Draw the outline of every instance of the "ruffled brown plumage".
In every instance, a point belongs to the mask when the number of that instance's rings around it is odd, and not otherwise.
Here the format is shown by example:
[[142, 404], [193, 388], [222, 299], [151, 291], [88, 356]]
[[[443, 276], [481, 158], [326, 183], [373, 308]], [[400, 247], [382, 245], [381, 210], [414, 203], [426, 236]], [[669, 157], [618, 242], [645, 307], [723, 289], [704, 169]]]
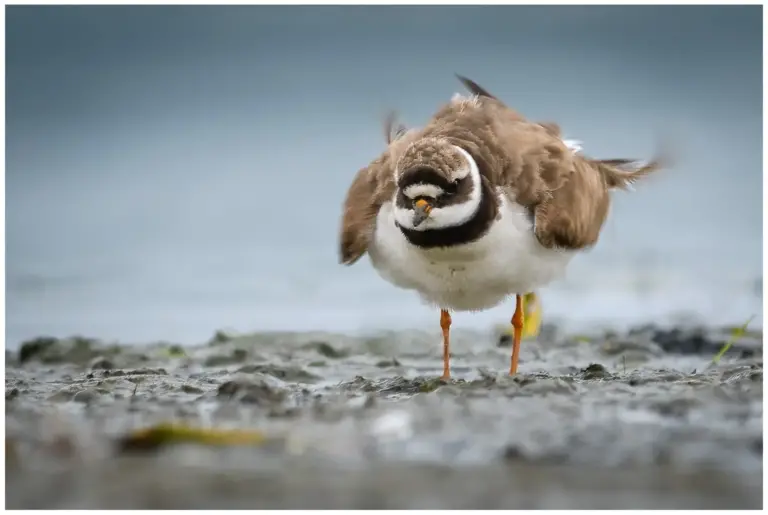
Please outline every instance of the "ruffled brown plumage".
[[459, 77], [473, 95], [467, 98], [455, 98], [440, 108], [424, 128], [407, 130], [402, 124], [395, 127], [393, 115], [385, 123], [387, 148], [381, 155], [357, 173], [346, 196], [341, 224], [340, 259], [343, 264], [352, 264], [365, 254], [373, 234], [377, 214], [384, 203], [391, 200], [396, 188], [395, 171], [398, 161], [412, 144], [426, 138], [436, 138], [461, 147], [474, 158], [484, 179], [507, 195], [509, 199], [527, 208], [535, 220], [534, 232], [541, 245], [548, 248], [557, 247], [574, 250], [584, 249], [596, 243], [608, 213], [611, 189], [623, 188], [661, 168], [660, 158], [641, 166], [631, 159], [613, 159], [599, 160], [575, 153], [562, 141], [558, 124], [531, 122], [469, 79]]

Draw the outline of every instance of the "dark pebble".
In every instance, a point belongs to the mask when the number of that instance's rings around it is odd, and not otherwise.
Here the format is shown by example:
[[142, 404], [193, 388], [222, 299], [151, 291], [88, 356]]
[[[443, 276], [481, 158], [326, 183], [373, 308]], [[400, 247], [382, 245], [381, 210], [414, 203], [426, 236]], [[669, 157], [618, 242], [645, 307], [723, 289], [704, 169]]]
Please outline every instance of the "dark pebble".
[[588, 380], [602, 379], [611, 378], [612, 374], [606, 370], [604, 366], [600, 364], [596, 364], [592, 363], [584, 369], [579, 372], [579, 376], [583, 379]]
[[195, 394], [200, 394], [204, 392], [202, 389], [188, 384], [185, 384], [181, 386], [181, 388], [182, 392], [186, 393]]
[[311, 342], [302, 347], [306, 349], [314, 350], [323, 356], [328, 358], [335, 359], [340, 359], [348, 356], [349, 352], [345, 350], [341, 349], [337, 349], [328, 343], [326, 342], [319, 341], [315, 342]]
[[384, 360], [380, 361], [376, 363], [376, 367], [381, 368], [397, 367], [401, 366], [401, 364], [397, 359], [393, 358], [394, 359]]
[[272, 405], [281, 403], [286, 397], [286, 392], [276, 387], [263, 379], [257, 379], [255, 380], [236, 380], [223, 383], [218, 389], [217, 396], [231, 399], [246, 403], [251, 403], [259, 405]]

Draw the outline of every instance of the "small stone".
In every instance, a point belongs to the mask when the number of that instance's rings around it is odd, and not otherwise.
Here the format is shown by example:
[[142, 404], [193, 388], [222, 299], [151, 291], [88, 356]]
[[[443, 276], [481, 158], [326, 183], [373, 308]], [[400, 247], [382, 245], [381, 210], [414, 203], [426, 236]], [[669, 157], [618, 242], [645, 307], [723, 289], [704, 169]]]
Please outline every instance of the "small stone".
[[349, 355], [349, 352], [345, 350], [340, 350], [335, 348], [327, 342], [318, 341], [316, 342], [311, 342], [305, 345], [303, 348], [308, 349], [312, 349], [320, 354], [325, 357], [333, 359], [338, 359], [346, 357]]
[[399, 367], [401, 364], [397, 359], [393, 358], [392, 359], [384, 360], [380, 361], [376, 363], [376, 367], [381, 368]]
[[258, 377], [260, 378], [234, 380], [223, 383], [219, 388], [217, 394], [218, 397], [225, 397], [245, 403], [251, 403], [259, 405], [272, 405], [281, 403], [286, 397], [286, 392], [276, 387], [274, 383], [265, 377]]
[[607, 371], [603, 365], [594, 363], [588, 366], [584, 369], [579, 372], [583, 379], [588, 380], [611, 378], [611, 374]]
[[513, 381], [521, 386], [531, 385], [537, 381], [537, 377], [527, 375], [518, 374], [512, 377]]
[[195, 386], [187, 384], [185, 384], [181, 386], [181, 388], [182, 392], [192, 394], [200, 394], [204, 393], [204, 390]]

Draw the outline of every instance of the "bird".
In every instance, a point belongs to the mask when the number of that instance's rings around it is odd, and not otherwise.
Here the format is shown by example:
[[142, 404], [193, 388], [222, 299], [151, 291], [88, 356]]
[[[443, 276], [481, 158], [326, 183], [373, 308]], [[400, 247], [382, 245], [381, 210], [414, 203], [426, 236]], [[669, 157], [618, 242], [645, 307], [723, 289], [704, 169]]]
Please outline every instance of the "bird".
[[498, 306], [515, 296], [515, 309], [510, 321], [513, 331], [509, 375], [517, 374], [524, 323], [524, 298], [535, 298], [534, 291], [563, 276], [572, 257], [595, 246], [607, 218], [613, 190], [628, 189], [630, 185], [663, 168], [661, 156], [645, 162], [634, 159], [594, 159], [583, 154], [581, 143], [564, 139], [556, 122], [533, 122], [467, 77], [455, 74], [469, 94], [457, 94], [440, 106], [424, 126], [414, 129], [395, 123], [394, 115], [387, 116], [384, 125], [387, 146], [381, 154], [356, 172], [344, 198], [339, 233], [339, 263], [350, 266], [367, 254], [374, 269], [386, 281], [399, 288], [416, 292], [423, 302], [439, 310], [443, 344], [443, 380], [450, 380], [450, 346], [451, 312], [477, 312]]
[[[523, 296], [522, 300], [523, 320], [523, 329], [522, 338], [533, 338], [539, 335], [541, 323], [541, 302], [536, 292], [529, 292]], [[406, 133], [408, 129], [404, 124], [396, 122], [396, 112], [390, 111], [384, 121], [384, 132], [385, 140], [388, 145], [394, 140]], [[564, 140], [567, 146], [576, 151], [581, 150], [581, 142], [574, 140]], [[509, 334], [505, 333], [500, 335], [499, 343], [502, 345], [508, 340], [512, 339], [514, 332], [513, 325]]]

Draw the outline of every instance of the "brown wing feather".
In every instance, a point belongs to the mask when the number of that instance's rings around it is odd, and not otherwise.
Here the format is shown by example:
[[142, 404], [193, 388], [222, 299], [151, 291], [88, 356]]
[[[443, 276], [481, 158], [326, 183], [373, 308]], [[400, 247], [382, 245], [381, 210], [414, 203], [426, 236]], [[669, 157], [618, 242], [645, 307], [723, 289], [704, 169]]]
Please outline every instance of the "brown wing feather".
[[372, 238], [378, 213], [383, 204], [393, 197], [396, 187], [394, 176], [394, 171], [398, 157], [409, 144], [418, 137], [419, 131], [413, 129], [409, 131], [400, 124], [393, 135], [392, 129], [394, 117], [390, 115], [385, 122], [385, 134], [390, 143], [385, 152], [363, 169], [359, 170], [351, 184], [344, 201], [339, 240], [340, 262], [349, 265], [353, 264], [365, 254]]
[[608, 213], [611, 189], [623, 188], [661, 168], [661, 160], [656, 160], [647, 165], [632, 169], [633, 159], [594, 160], [572, 153], [561, 139], [559, 125], [549, 122], [535, 123], [526, 120], [519, 114], [473, 81], [459, 76], [460, 81], [474, 94], [484, 97], [471, 113], [466, 111], [451, 113], [450, 108], [444, 109], [445, 125], [456, 141], [470, 150], [491, 182], [508, 192], [515, 201], [530, 209], [535, 219], [535, 234], [543, 246], [551, 248], [581, 249], [595, 244]]
[[367, 250], [375, 223], [375, 219], [381, 204], [377, 191], [380, 189], [378, 168], [374, 162], [370, 165], [358, 171], [347, 193], [343, 206], [343, 211], [340, 234], [340, 261], [344, 264], [352, 264], [362, 257]]
[[474, 95], [487, 98], [496, 99], [496, 97], [490, 93], [478, 84], [472, 80], [458, 74], [455, 74], [456, 76], [469, 91]]
[[407, 127], [403, 124], [397, 122], [397, 113], [394, 111], [390, 111], [386, 117], [384, 123], [384, 128], [385, 140], [388, 145], [403, 136], [407, 131]]
[[547, 248], [558, 247], [568, 249], [580, 249], [594, 245], [598, 240], [601, 228], [606, 219], [610, 203], [608, 188], [603, 178], [591, 164], [582, 159], [577, 159], [572, 162], [572, 170], [561, 170], [565, 179], [559, 187], [551, 190], [549, 198], [536, 206], [534, 231], [540, 243]]
[[389, 146], [386, 152], [357, 174], [345, 198], [340, 239], [340, 259], [343, 264], [353, 264], [367, 251], [375, 226], [376, 217], [382, 205], [391, 198], [395, 190], [394, 167], [399, 154], [417, 137], [442, 137], [462, 147], [473, 155], [483, 176], [492, 184], [508, 192], [511, 198], [531, 211], [535, 221], [534, 232], [541, 244], [549, 248], [581, 249], [595, 244], [607, 215], [610, 202], [609, 189], [622, 188], [660, 168], [659, 160], [633, 170], [626, 170], [632, 159], [594, 160], [572, 153], [561, 139], [559, 127], [553, 123], [535, 123], [529, 121], [473, 81], [459, 76], [464, 85], [480, 100], [475, 103], [462, 101], [452, 102], [440, 109], [424, 129], [407, 131], [401, 126], [393, 133], [394, 117], [390, 116], [385, 124], [385, 133]]
[[576, 158], [573, 163], [573, 169], [568, 178], [560, 187], [551, 191], [551, 197], [537, 206], [535, 210], [535, 233], [541, 244], [546, 247], [559, 247], [569, 249], [580, 249], [592, 246], [597, 243], [601, 229], [608, 215], [611, 189], [624, 189], [630, 184], [660, 169], [662, 163], [657, 160], [631, 171], [625, 171], [617, 168], [616, 163], [624, 166], [634, 161], [619, 159], [607, 161]]

